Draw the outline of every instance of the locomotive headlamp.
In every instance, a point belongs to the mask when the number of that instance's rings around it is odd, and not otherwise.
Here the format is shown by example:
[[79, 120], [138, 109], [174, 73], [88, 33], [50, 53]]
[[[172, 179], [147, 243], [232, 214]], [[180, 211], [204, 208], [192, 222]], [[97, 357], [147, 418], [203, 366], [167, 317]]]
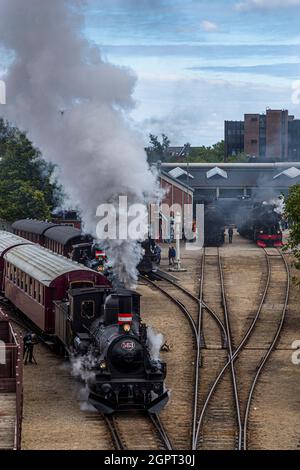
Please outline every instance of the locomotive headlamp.
[[99, 363], [100, 367], [100, 369], [104, 370], [104, 368], [105, 370], [107, 366], [105, 361], [100, 361], [100, 365]]
[[123, 325], [123, 329], [125, 332], [129, 332], [131, 328], [130, 324], [127, 324], [127, 323]]

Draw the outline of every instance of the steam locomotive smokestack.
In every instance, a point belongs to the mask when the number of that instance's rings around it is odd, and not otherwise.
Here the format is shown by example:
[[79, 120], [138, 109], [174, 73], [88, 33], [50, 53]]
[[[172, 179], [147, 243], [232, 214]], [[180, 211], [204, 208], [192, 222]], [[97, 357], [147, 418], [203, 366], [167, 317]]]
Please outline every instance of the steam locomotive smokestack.
[[[7, 118], [26, 131], [34, 144], [41, 149], [45, 158], [57, 164], [60, 180], [70, 198], [69, 205], [80, 206], [85, 230], [95, 234], [97, 206], [105, 202], [116, 204], [119, 195], [129, 195], [128, 204], [144, 202], [144, 193], [152, 194], [155, 189], [155, 179], [148, 167], [141, 137], [129, 127], [124, 116], [133, 106], [132, 94], [136, 80], [129, 70], [112, 65], [103, 60], [97, 47], [90, 44], [81, 34], [84, 27], [84, 19], [81, 11], [86, 2], [82, 0], [0, 0], [0, 45], [13, 55], [14, 59], [5, 78], [7, 86], [7, 105], [3, 107]], [[136, 280], [136, 268], [142, 252], [134, 242], [109, 240], [107, 250], [117, 277], [127, 286]]]

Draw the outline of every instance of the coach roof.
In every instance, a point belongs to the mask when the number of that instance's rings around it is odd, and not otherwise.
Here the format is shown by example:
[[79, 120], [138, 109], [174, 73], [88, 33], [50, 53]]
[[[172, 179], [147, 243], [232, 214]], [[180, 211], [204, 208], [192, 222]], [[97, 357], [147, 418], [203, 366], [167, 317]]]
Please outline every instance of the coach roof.
[[52, 227], [55, 227], [55, 224], [49, 222], [30, 219], [24, 219], [14, 222], [12, 225], [13, 230], [17, 230], [25, 232], [34, 233], [34, 234], [43, 235], [45, 231]]
[[54, 280], [60, 276], [75, 271], [83, 271], [88, 272], [91, 274], [96, 274], [94, 271], [78, 263], [72, 261], [60, 255], [58, 255], [46, 249], [34, 244], [30, 244], [28, 245], [21, 245], [10, 249], [4, 256], [5, 260], [44, 285], [49, 287]]
[[81, 231], [81, 230], [78, 229], [71, 226], [63, 225], [58, 225], [48, 229], [45, 234], [46, 238], [57, 242], [64, 245], [68, 243], [71, 240], [75, 239], [80, 238], [84, 241], [88, 240], [92, 241], [92, 237], [89, 235], [83, 235]]
[[0, 231], [0, 256], [2, 256], [5, 251], [6, 251], [12, 247], [19, 245], [26, 244], [30, 244], [30, 242], [29, 241], [11, 233], [6, 231]]

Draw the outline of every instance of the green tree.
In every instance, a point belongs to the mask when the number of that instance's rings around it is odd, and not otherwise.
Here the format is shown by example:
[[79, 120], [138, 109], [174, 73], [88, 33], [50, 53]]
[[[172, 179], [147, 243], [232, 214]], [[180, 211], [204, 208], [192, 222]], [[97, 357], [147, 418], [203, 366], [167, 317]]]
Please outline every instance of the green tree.
[[229, 156], [227, 161], [229, 162], [227, 163], [248, 163], [249, 161], [249, 154], [248, 156], [245, 152], [241, 152], [235, 156]]
[[288, 245], [292, 250], [296, 258], [296, 264], [297, 269], [300, 269], [300, 184], [292, 186], [289, 190], [289, 194], [285, 201], [285, 217], [289, 220], [290, 224], [290, 228], [289, 241]]
[[[224, 161], [224, 154], [225, 152], [224, 141], [221, 141], [211, 146], [207, 146], [195, 147], [191, 148], [189, 154], [188, 161], [192, 163], [215, 163]], [[184, 158], [183, 161], [187, 161]], [[179, 161], [181, 160], [176, 160]]]
[[146, 149], [147, 154], [149, 163], [155, 163], [159, 161], [166, 161], [168, 160], [170, 141], [166, 135], [164, 134], [161, 135], [162, 138], [160, 142], [159, 137], [152, 134], [150, 134], [149, 137], [149, 142], [150, 146]]
[[39, 150], [35, 148], [25, 134], [0, 118], [0, 218], [9, 221], [13, 221], [19, 218], [25, 218], [30, 217], [40, 219], [44, 219], [49, 217], [52, 210], [60, 204], [62, 197], [62, 191], [53, 176], [55, 168], [53, 164], [47, 162], [43, 159]]

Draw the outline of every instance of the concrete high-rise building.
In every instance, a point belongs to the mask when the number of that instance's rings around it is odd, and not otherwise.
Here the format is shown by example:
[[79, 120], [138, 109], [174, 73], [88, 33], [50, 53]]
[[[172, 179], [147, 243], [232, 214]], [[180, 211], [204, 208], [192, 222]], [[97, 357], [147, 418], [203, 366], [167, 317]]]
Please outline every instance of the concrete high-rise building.
[[[232, 149], [239, 148], [240, 152], [244, 152], [251, 157], [255, 157], [257, 161], [286, 161], [291, 158], [294, 160], [300, 157], [300, 120], [294, 120], [294, 116], [289, 116], [288, 110], [275, 110], [267, 109], [266, 114], [244, 114], [244, 121], [225, 121], [225, 159], [232, 155], [237, 155]], [[233, 129], [237, 126], [241, 127], [243, 125], [244, 141], [242, 146], [240, 137], [235, 133], [228, 134], [228, 128]]]
[[225, 151], [226, 155], [237, 155], [244, 151], [244, 121], [225, 121]]
[[289, 116], [287, 110], [267, 110], [266, 117], [266, 148], [265, 159], [275, 161], [283, 161], [288, 159], [288, 126]]
[[252, 156], [259, 156], [260, 127], [260, 114], [244, 114], [244, 126], [245, 130], [244, 135], [244, 152]]
[[289, 150], [288, 155], [288, 159], [291, 161], [300, 161], [300, 119], [293, 119], [289, 121], [288, 126], [289, 130], [288, 131], [289, 144], [288, 146]]

